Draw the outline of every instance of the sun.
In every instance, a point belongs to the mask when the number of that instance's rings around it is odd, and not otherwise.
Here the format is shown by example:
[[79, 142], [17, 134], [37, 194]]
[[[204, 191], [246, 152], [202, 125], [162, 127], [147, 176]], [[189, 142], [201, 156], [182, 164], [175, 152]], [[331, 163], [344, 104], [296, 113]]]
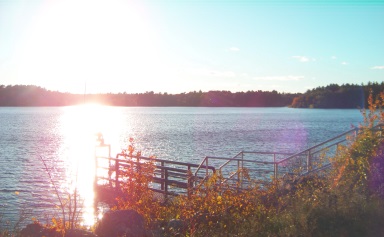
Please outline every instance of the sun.
[[149, 78], [153, 78], [161, 68], [159, 63], [157, 41], [145, 7], [140, 1], [132, 1], [112, 0], [108, 1], [96, 0], [58, 0], [56, 1], [45, 1], [37, 13], [25, 36], [19, 53], [20, 63], [19, 77], [22, 84], [37, 84], [48, 88], [75, 93], [82, 93], [86, 82], [88, 92], [112, 92], [118, 89], [139, 87], [148, 82]]

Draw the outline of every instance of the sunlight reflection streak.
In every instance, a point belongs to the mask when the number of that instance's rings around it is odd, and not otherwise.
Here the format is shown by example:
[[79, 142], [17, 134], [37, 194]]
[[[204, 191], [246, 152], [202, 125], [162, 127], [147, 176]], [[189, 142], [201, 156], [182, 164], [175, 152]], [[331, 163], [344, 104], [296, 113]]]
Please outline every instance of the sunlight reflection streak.
[[61, 128], [65, 137], [64, 142], [66, 151], [64, 156], [65, 168], [65, 186], [66, 192], [73, 193], [77, 187], [81, 200], [78, 204], [82, 204], [82, 213], [83, 224], [87, 226], [94, 224], [96, 218], [96, 214], [94, 208], [94, 194], [93, 185], [95, 173], [94, 152], [96, 134], [100, 132], [107, 137], [113, 137], [117, 138], [119, 134], [119, 127], [121, 128], [121, 120], [117, 110], [111, 107], [94, 104], [87, 104], [78, 106], [66, 107], [65, 112], [62, 118], [62, 124]]

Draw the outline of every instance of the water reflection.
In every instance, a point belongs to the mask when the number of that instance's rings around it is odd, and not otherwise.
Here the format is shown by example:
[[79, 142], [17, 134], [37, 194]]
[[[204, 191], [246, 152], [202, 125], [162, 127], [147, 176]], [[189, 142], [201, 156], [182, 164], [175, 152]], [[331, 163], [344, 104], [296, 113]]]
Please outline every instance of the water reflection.
[[65, 164], [65, 182], [62, 187], [68, 192], [73, 194], [76, 188], [80, 196], [80, 203], [82, 206], [83, 220], [83, 224], [88, 226], [93, 224], [95, 220], [94, 197], [93, 185], [95, 173], [94, 149], [96, 144], [96, 135], [99, 133], [105, 134], [104, 137], [118, 137], [121, 124], [121, 117], [118, 110], [113, 108], [95, 104], [77, 106], [69, 107], [64, 108], [64, 112], [61, 118], [61, 131], [64, 137], [64, 151], [65, 155], [62, 158]]

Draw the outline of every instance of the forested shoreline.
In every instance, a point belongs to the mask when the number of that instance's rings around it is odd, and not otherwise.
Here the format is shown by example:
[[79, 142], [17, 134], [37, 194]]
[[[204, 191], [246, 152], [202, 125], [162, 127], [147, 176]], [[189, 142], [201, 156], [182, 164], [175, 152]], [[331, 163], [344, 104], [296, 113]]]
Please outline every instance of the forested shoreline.
[[296, 108], [322, 108], [326, 109], [331, 108], [367, 108], [367, 103], [368, 95], [372, 92], [373, 97], [376, 98], [384, 89], [384, 82], [379, 83], [375, 82], [370, 82], [366, 85], [345, 84], [340, 86], [336, 84], [331, 84], [327, 86], [323, 87], [318, 87], [308, 91], [304, 94], [295, 97], [291, 103], [291, 107]]
[[51, 91], [41, 87], [33, 85], [0, 85], [0, 106], [67, 106], [76, 105], [84, 103], [98, 103], [113, 106], [157, 106], [165, 107], [170, 106], [179, 107], [282, 107], [305, 108], [366, 108], [368, 95], [371, 90], [374, 96], [378, 95], [384, 88], [384, 82], [379, 83], [375, 82], [364, 85], [345, 84], [340, 86], [336, 84], [331, 84], [324, 87], [320, 87], [310, 90], [303, 94], [297, 93], [280, 93], [276, 91], [253, 91], [241, 92], [219, 91], [209, 91], [207, 92], [197, 91], [175, 94], [147, 92], [130, 94], [126, 93], [80, 94], [74, 94], [55, 91]]
[[132, 94], [124, 93], [120, 93], [114, 94], [110, 93], [98, 94], [73, 94], [54, 91], [50, 91], [40, 87], [31, 85], [20, 85], [8, 86], [0, 85], [0, 106], [67, 106], [85, 103], [97, 103], [114, 106], [164, 106], [216, 107], [280, 107], [289, 106], [294, 98], [298, 94], [289, 94], [279, 93], [275, 91], [270, 92], [262, 91], [255, 91], [239, 92], [233, 93], [229, 91], [217, 91], [201, 92], [203, 91], [175, 94], [149, 92]]

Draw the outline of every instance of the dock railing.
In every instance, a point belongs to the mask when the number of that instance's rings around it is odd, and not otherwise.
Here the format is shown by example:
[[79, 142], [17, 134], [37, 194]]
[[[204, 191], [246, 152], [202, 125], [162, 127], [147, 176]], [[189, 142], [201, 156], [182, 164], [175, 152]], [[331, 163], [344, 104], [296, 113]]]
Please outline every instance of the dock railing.
[[350, 130], [325, 141], [302, 151], [294, 154], [283, 159], [277, 162], [276, 167], [276, 172], [275, 176], [278, 177], [285, 174], [302, 176], [311, 172], [320, 170], [321, 168], [330, 167], [331, 163], [329, 159], [337, 154], [340, 145], [345, 145], [355, 137], [358, 133], [359, 129], [358, 128], [354, 128]]
[[[326, 169], [331, 168], [331, 162], [330, 158], [336, 155], [341, 145], [346, 145], [354, 140], [361, 130], [357, 127], [350, 130], [309, 148], [299, 152], [295, 153], [269, 152], [242, 151], [232, 158], [207, 156], [203, 160], [201, 164], [209, 164], [214, 165], [224, 178], [224, 182], [230, 183], [234, 186], [242, 188], [246, 188], [249, 183], [247, 177], [249, 177], [254, 181], [256, 180], [259, 184], [267, 183], [274, 179], [277, 179], [286, 175], [294, 175], [299, 176], [306, 175]], [[372, 128], [372, 132], [379, 132], [382, 134], [384, 124], [378, 124]], [[198, 167], [195, 173], [196, 174], [200, 171]]]
[[[338, 152], [341, 145], [348, 145], [361, 132], [358, 127], [350, 130], [309, 148], [297, 153], [242, 151], [230, 158], [222, 157], [206, 156], [200, 164], [195, 164], [162, 159], [137, 156], [130, 156], [124, 153], [117, 154], [115, 158], [110, 157], [110, 146], [102, 144], [99, 148], [107, 148], [109, 156], [100, 156], [96, 155], [96, 171], [95, 185], [103, 184], [118, 190], [120, 189], [120, 183], [123, 182], [121, 174], [123, 169], [129, 166], [138, 166], [143, 162], [147, 162], [152, 161], [155, 166], [152, 189], [157, 192], [167, 195], [173, 195], [193, 192], [194, 188], [198, 187], [213, 174], [217, 172], [223, 177], [222, 182], [234, 187], [243, 189], [248, 187], [250, 179], [253, 183], [256, 181], [262, 185], [285, 175], [292, 175], [299, 176], [306, 175], [332, 167], [330, 157], [334, 157]], [[382, 136], [384, 124], [379, 124], [371, 128], [372, 132], [379, 132]]]
[[115, 158], [110, 157], [96, 156], [97, 169], [98, 171], [95, 178], [96, 185], [101, 185], [108, 186], [116, 191], [121, 191], [121, 183], [124, 182], [123, 171], [125, 169], [131, 169], [140, 172], [140, 167], [143, 163], [150, 162], [154, 165], [154, 169], [151, 186], [149, 188], [154, 191], [162, 194], [166, 196], [170, 195], [187, 194], [193, 190], [195, 180], [203, 180], [205, 176], [194, 175], [194, 171], [199, 167], [202, 169], [207, 170], [207, 173], [214, 173], [216, 169], [212, 166], [207, 166], [169, 160], [147, 157], [130, 155], [123, 153], [118, 153]]
[[[276, 177], [287, 174], [300, 175], [298, 176], [306, 175], [326, 169], [330, 168], [332, 166], [330, 158], [338, 154], [340, 145], [349, 145], [349, 143], [353, 142], [359, 133], [361, 133], [361, 129], [357, 127], [350, 130], [325, 141], [300, 152], [287, 157], [277, 162], [276, 166], [277, 168], [276, 173]], [[379, 132], [381, 137], [382, 135], [384, 124], [379, 124], [371, 128], [371, 132]]]
[[[268, 182], [275, 176], [277, 168], [277, 161], [293, 153], [271, 152], [243, 151], [238, 152], [238, 154], [231, 158], [225, 157], [220, 157], [208, 156], [204, 158], [201, 164], [211, 164], [219, 168], [216, 170], [221, 174], [223, 178], [223, 182], [235, 187], [244, 188], [249, 184], [248, 176], [253, 180], [258, 179], [256, 180], [260, 183]], [[195, 175], [201, 170], [197, 169]]]

